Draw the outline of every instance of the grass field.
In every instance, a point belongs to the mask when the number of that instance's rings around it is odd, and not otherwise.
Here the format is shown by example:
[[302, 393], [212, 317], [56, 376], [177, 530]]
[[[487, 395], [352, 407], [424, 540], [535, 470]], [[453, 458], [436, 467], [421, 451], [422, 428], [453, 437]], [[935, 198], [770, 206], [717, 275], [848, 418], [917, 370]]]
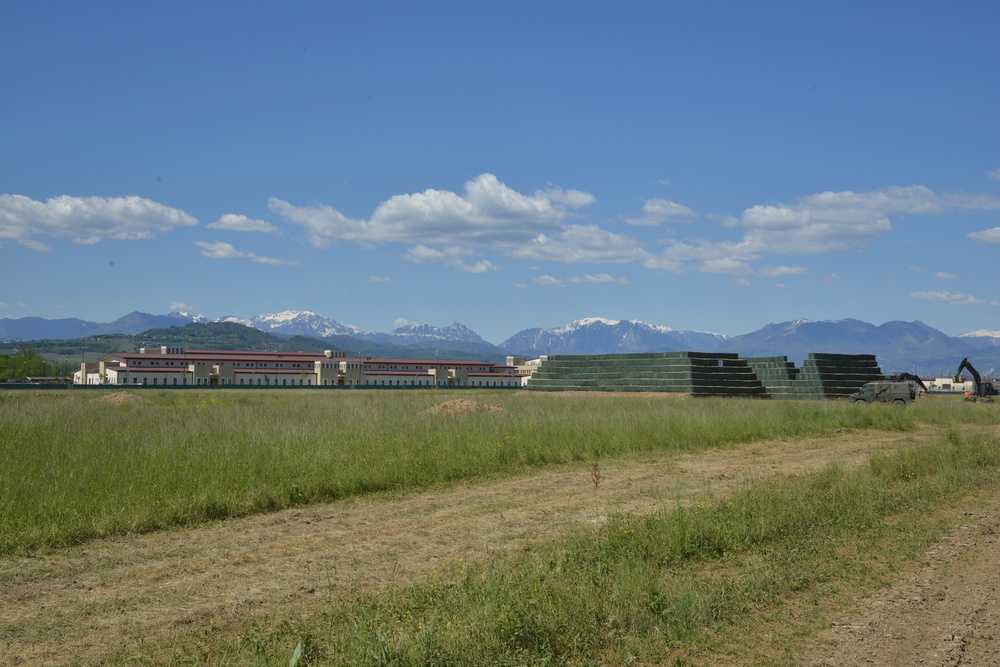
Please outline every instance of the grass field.
[[[141, 391], [134, 394], [48, 391], [0, 393], [0, 449], [4, 458], [0, 471], [0, 553], [65, 546], [96, 537], [156, 530], [377, 491], [424, 489], [456, 480], [511, 474], [537, 466], [628, 455], [646, 451], [692, 451], [763, 439], [804, 437], [840, 428], [908, 429], [919, 419], [952, 420], [953, 415], [918, 408], [899, 411], [854, 409], [845, 403], [730, 400], [672, 400], [661, 395], [605, 397], [595, 404], [594, 396], [543, 395], [503, 392], [476, 394], [476, 398], [503, 409], [438, 416], [427, 411], [436, 404], [470, 394], [437, 392], [337, 392]], [[969, 419], [991, 417], [966, 410]]]
[[[486, 481], [567, 463], [685, 454], [767, 440], [794, 440], [847, 430], [904, 432], [931, 425], [943, 434], [933, 444], [910, 452], [876, 456], [860, 469], [832, 466], [817, 473], [753, 485], [718, 503], [678, 507], [649, 516], [619, 516], [600, 526], [474, 567], [455, 562], [434, 581], [339, 599], [318, 616], [302, 623], [203, 643], [199, 652], [175, 655], [181, 664], [288, 664], [292, 646], [299, 645], [299, 664], [602, 664], [683, 662], [693, 646], [711, 646], [721, 626], [738, 626], [747, 615], [821, 583], [856, 574], [862, 563], [906, 556], [898, 546], [898, 531], [910, 531], [909, 549], [931, 540], [937, 528], [920, 517], [974, 489], [996, 485], [1000, 446], [994, 437], [981, 435], [1000, 422], [1000, 409], [947, 398], [925, 399], [905, 409], [818, 401], [692, 400], [660, 395], [583, 395], [510, 392], [335, 392], [141, 391], [130, 398], [114, 392], [0, 392], [0, 552], [16, 556], [58, 549], [101, 537], [192, 526], [214, 520], [366, 494], [425, 491], [468, 480]], [[434, 408], [451, 404], [481, 408], [447, 411]]]
[[755, 484], [716, 504], [679, 507], [644, 517], [618, 516], [597, 530], [581, 531], [569, 539], [548, 543], [531, 552], [469, 568], [457, 564], [439, 580], [395, 591], [364, 594], [335, 603], [325, 615], [291, 632], [274, 635], [272, 646], [236, 641], [226, 651], [287, 655], [289, 636], [305, 637], [312, 654], [343, 665], [576, 664], [687, 664], [686, 656], [719, 646], [735, 625], [802, 592], [816, 592], [828, 583], [877, 575], [885, 577], [921, 552], [942, 528], [921, 515], [972, 490], [997, 484], [1000, 448], [997, 442], [954, 440], [902, 455], [875, 458], [866, 469], [848, 470], [838, 465], [775, 485]]

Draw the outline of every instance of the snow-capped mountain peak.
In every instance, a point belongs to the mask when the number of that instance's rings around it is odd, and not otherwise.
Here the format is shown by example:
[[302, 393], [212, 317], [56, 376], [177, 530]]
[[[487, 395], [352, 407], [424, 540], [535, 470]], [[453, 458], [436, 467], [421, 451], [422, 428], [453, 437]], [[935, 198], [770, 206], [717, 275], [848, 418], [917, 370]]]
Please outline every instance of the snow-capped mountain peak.
[[654, 325], [641, 320], [620, 320], [598, 317], [590, 317], [572, 321], [567, 324], [548, 331], [551, 333], [558, 335], [568, 334], [578, 330], [596, 327], [617, 327], [621, 325], [628, 327], [636, 327], [643, 328], [662, 333], [666, 333], [675, 332], [674, 328], [663, 325]]
[[234, 322], [270, 333], [279, 333], [287, 335], [299, 335], [324, 337], [336, 335], [356, 335], [364, 333], [356, 327], [342, 325], [334, 320], [323, 316], [313, 311], [301, 311], [287, 310], [271, 314], [260, 314], [248, 319], [229, 316], [219, 319], [220, 322]]
[[990, 330], [983, 329], [959, 335], [958, 338], [1000, 338], [1000, 330]]
[[550, 333], [558, 335], [566, 334], [583, 329], [600, 325], [611, 327], [617, 326], [621, 321], [598, 317], [590, 317], [573, 321], [560, 327], [550, 330]]
[[653, 351], [670, 351], [686, 349], [703, 349], [707, 346], [713, 347], [728, 337], [719, 334], [678, 331], [669, 326], [655, 325], [636, 320], [615, 320], [597, 317], [591, 317], [573, 321], [560, 327], [548, 330], [540, 329], [525, 329], [500, 345], [506, 349], [522, 350], [530, 354], [556, 354], [623, 353]]
[[200, 323], [205, 323], [210, 321], [208, 318], [202, 315], [192, 315], [185, 311], [172, 311], [166, 316], [187, 322]]
[[438, 327], [431, 325], [412, 322], [394, 329], [390, 334], [363, 334], [363, 338], [377, 342], [411, 345], [424, 343], [432, 341], [447, 341], [482, 344], [489, 344], [475, 332], [466, 326], [456, 322], [447, 327]]

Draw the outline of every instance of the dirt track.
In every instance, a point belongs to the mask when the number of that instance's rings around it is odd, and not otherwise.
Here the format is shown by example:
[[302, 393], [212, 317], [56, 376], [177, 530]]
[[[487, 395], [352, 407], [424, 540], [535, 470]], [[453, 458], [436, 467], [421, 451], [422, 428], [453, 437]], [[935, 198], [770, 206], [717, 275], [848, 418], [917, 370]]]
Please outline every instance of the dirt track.
[[801, 664], [810, 667], [910, 666], [949, 667], [969, 665], [994, 666], [1000, 663], [1000, 501], [988, 497], [976, 511], [966, 513], [963, 524], [927, 552], [917, 573], [900, 580], [888, 590], [864, 601], [817, 638], [813, 647], [803, 653]]
[[[601, 521], [610, 511], [640, 512], [696, 498], [725, 494], [746, 480], [817, 469], [833, 460], [860, 462], [877, 449], [906, 447], [933, 434], [876, 434], [845, 432], [834, 437], [803, 442], [770, 442], [672, 459], [600, 463], [600, 484], [595, 486], [590, 464], [500, 481], [390, 499], [369, 499], [306, 507], [187, 530], [92, 542], [80, 548], [38, 557], [0, 560], [0, 664], [31, 665], [127, 661], [130, 656], [165, 657], [204, 638], [235, 635], [253, 619], [297, 618], [317, 612], [330, 598], [353, 590], [419, 580], [458, 558], [469, 561], [517, 548], [530, 540], [548, 539], [576, 523]], [[967, 526], [927, 555], [927, 564], [917, 577], [856, 608], [858, 612], [818, 639], [800, 664], [811, 666], [999, 664], [1000, 610], [992, 604], [1000, 581], [997, 513], [970, 514]]]

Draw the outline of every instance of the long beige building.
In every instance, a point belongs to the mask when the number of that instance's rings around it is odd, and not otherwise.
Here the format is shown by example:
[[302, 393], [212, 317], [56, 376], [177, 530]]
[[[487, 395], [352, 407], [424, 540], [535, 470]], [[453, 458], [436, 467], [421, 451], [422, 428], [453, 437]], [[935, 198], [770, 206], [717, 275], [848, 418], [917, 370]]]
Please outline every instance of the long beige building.
[[141, 349], [139, 353], [108, 355], [95, 364], [84, 364], [74, 375], [74, 384], [155, 387], [313, 387], [351, 386], [356, 387], [486, 387], [505, 388], [522, 386], [528, 377], [513, 366], [468, 360], [408, 359], [361, 357], [347, 357], [344, 352], [327, 350], [323, 353], [302, 352], [201, 350], [161, 347]]

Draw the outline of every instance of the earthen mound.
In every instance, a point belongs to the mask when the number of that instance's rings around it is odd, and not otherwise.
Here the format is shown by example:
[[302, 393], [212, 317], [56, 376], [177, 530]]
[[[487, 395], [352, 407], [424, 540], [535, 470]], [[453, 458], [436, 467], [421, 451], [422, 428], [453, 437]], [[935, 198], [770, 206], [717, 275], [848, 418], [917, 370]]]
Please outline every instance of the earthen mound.
[[491, 412], [500, 412], [504, 410], [502, 406], [494, 404], [483, 404], [470, 399], [457, 399], [436, 404], [427, 410], [427, 414], [434, 415], [444, 415], [448, 416], [456, 414], [478, 413]]
[[102, 397], [99, 400], [103, 402], [107, 402], [117, 404], [121, 404], [135, 402], [143, 400], [143, 399], [135, 394], [123, 391], [118, 391]]

